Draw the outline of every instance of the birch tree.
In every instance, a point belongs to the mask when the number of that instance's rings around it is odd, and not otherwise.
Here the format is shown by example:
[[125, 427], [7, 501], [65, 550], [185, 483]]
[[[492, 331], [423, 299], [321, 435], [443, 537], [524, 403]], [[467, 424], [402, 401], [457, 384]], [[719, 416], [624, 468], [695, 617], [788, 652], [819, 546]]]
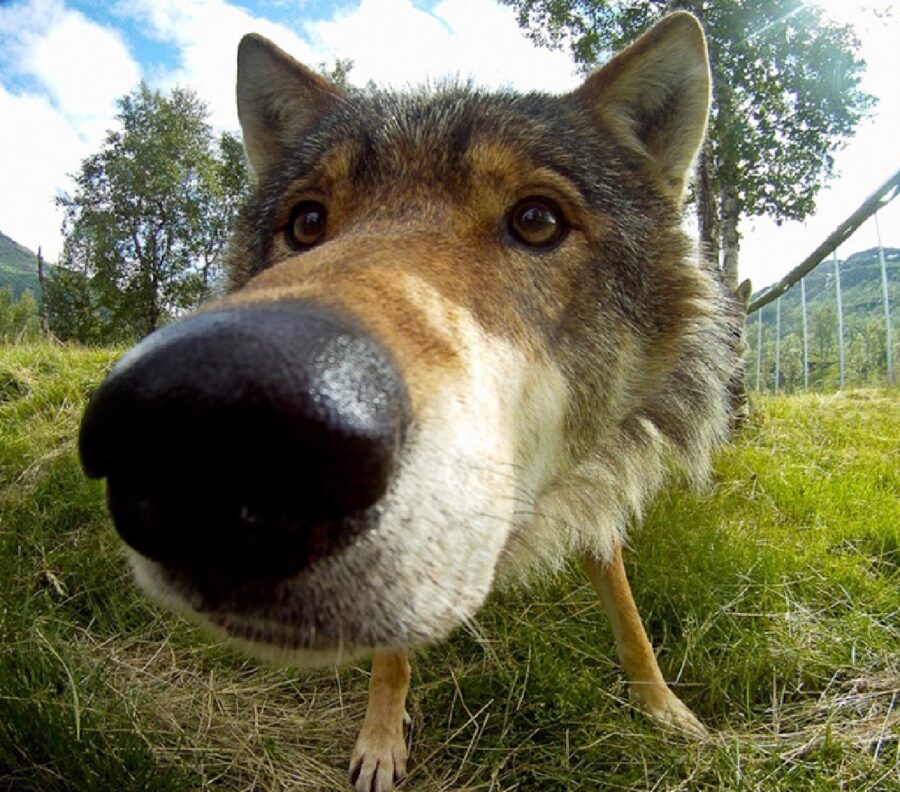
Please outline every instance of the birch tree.
[[74, 333], [79, 340], [102, 341], [138, 337], [151, 333], [166, 321], [195, 307], [213, 289], [230, 227], [248, 182], [240, 142], [227, 132], [216, 140], [206, 119], [208, 111], [191, 91], [176, 88], [168, 96], [143, 85], [120, 100], [117, 127], [108, 132], [101, 150], [84, 160], [74, 178], [76, 190], [57, 199], [65, 214], [63, 256], [51, 287], [51, 327], [54, 305], [58, 310], [55, 330], [90, 327], [90, 337], [81, 339], [81, 330]]

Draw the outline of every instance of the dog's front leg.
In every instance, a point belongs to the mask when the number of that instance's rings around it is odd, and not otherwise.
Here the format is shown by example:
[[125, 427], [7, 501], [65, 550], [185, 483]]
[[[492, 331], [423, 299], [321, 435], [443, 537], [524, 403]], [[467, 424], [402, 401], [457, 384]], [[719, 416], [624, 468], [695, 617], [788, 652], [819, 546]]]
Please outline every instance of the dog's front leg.
[[619, 658], [630, 684], [631, 693], [639, 707], [655, 720], [695, 738], [706, 737], [707, 731], [693, 713], [669, 688], [658, 666], [653, 649], [648, 639], [633, 599], [623, 562], [621, 547], [617, 546], [612, 558], [605, 563], [586, 553], [582, 558], [583, 566], [600, 598], [611, 624], [616, 641]]
[[373, 657], [366, 716], [350, 762], [350, 780], [357, 792], [388, 792], [404, 779], [406, 771], [407, 749], [403, 732], [404, 723], [409, 720], [405, 707], [405, 703], [410, 677], [410, 666], [406, 649], [376, 651]]

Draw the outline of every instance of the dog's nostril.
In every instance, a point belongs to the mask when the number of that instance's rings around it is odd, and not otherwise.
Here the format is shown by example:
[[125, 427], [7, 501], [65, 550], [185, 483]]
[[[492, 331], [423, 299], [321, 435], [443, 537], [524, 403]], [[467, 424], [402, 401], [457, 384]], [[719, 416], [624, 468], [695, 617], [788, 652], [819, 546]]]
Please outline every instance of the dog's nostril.
[[408, 417], [407, 397], [402, 378], [384, 348], [373, 337], [337, 314], [302, 303], [237, 308], [198, 315], [160, 330], [123, 357], [91, 399], [82, 422], [79, 444], [83, 466], [89, 476], [108, 477], [108, 497], [115, 524], [127, 542], [148, 556], [179, 565], [205, 553], [231, 557], [238, 569], [243, 557], [255, 559], [254, 565], [284, 571], [279, 557], [289, 550], [296, 566], [343, 545], [363, 522], [358, 515], [376, 503], [387, 490]]

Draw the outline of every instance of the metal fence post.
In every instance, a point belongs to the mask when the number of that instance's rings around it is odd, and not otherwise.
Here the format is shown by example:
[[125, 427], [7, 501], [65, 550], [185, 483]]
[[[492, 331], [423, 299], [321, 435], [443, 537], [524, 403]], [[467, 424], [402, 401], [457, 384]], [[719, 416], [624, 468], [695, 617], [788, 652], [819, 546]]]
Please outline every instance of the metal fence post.
[[781, 325], [781, 296], [776, 301], [776, 319], [775, 352], [775, 385], [774, 389], [776, 394], [778, 393], [780, 381], [780, 347]]
[[803, 353], [804, 389], [809, 389], [808, 341], [808, 329], [807, 308], [805, 282], [805, 277], [800, 279], [801, 295], [802, 321]]
[[886, 339], [887, 379], [889, 385], [894, 385], [892, 333], [889, 294], [886, 263], [883, 248], [880, 231], [880, 227], [877, 210], [874, 215], [880, 262], [885, 319]]
[[840, 271], [836, 250], [832, 253], [836, 283], [836, 294], [838, 318], [839, 350], [840, 380], [840, 388], [843, 389], [845, 382], [845, 361], [844, 338], [842, 303]]
[[763, 308], [760, 308], [757, 313], [758, 331], [756, 366], [756, 387], [757, 391], [762, 391], [761, 382], [762, 345], [763, 335]]

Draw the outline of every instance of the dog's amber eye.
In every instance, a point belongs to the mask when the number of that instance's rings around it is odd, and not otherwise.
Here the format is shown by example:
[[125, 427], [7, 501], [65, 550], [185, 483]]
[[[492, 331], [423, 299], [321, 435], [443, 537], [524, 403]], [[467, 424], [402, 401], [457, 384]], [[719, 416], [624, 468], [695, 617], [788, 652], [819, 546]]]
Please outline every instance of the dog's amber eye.
[[304, 249], [313, 246], [323, 238], [326, 228], [327, 214], [326, 207], [317, 201], [303, 201], [293, 208], [287, 231], [288, 240], [295, 249]]
[[567, 229], [565, 218], [559, 206], [549, 199], [540, 197], [530, 197], [519, 202], [509, 215], [508, 226], [510, 234], [518, 241], [531, 247], [550, 247], [559, 242]]

